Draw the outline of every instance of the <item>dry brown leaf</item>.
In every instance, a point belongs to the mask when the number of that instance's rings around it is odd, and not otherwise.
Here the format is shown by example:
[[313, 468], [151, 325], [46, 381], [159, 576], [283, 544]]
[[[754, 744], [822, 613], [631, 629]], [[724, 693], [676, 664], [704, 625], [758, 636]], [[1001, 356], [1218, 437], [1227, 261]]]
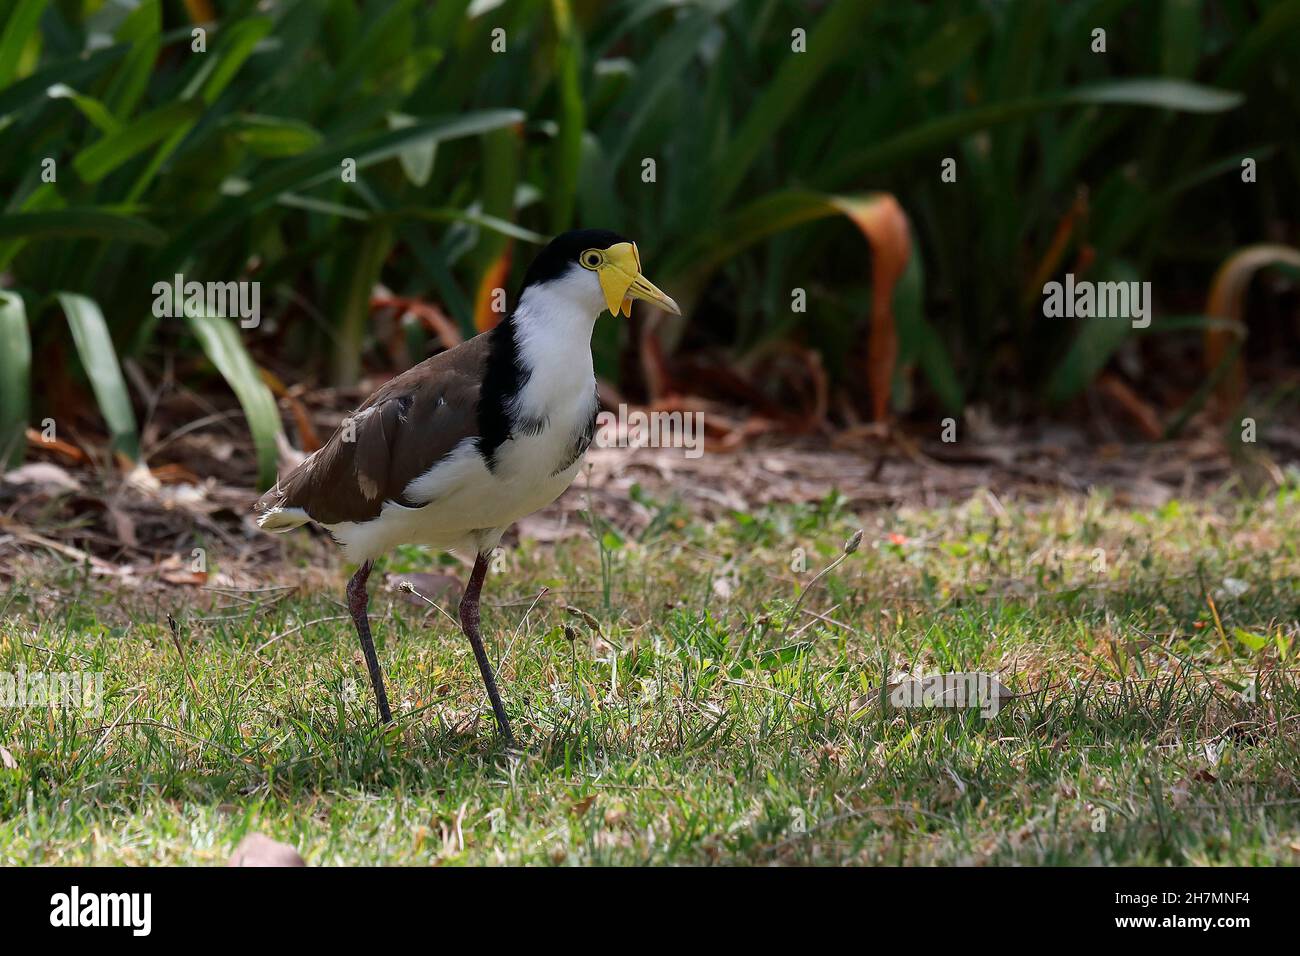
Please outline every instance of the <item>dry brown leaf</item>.
[[872, 248], [872, 300], [870, 337], [868, 342], [866, 375], [870, 392], [872, 417], [876, 422], [885, 420], [898, 349], [898, 339], [893, 306], [894, 291], [905, 270], [911, 254], [911, 234], [908, 218], [892, 194], [877, 193], [860, 198], [842, 197], [834, 199], [834, 205], [854, 222], [867, 238]]
[[445, 312], [434, 304], [418, 299], [406, 297], [389, 296], [372, 298], [371, 305], [372, 309], [389, 307], [418, 318], [426, 329], [437, 337], [444, 348], [450, 349], [462, 343], [463, 339], [459, 328]]
[[18, 764], [11, 751], [4, 746], [0, 744], [0, 767], [7, 769], [18, 769]]
[[4, 473], [3, 480], [9, 484], [34, 486], [44, 491], [61, 491], [76, 492], [81, 490], [81, 483], [65, 469], [52, 463], [39, 461], [25, 464]]
[[305, 452], [310, 453], [319, 449], [322, 443], [305, 407], [291, 389], [287, 387], [279, 377], [267, 369], [258, 367], [259, 375], [275, 397], [283, 401], [287, 404], [294, 419], [300, 442]]
[[29, 447], [54, 453], [74, 463], [80, 464], [89, 461], [88, 456], [79, 448], [61, 440], [46, 441], [36, 429], [28, 427], [25, 436]]
[[[1256, 272], [1271, 264], [1282, 263], [1300, 267], [1300, 250], [1279, 244], [1260, 244], [1243, 248], [1228, 258], [1215, 274], [1205, 310], [1208, 316], [1239, 323], [1242, 333], [1226, 328], [1207, 327], [1205, 334], [1205, 367], [1207, 374], [1215, 371], [1226, 356], [1238, 334], [1244, 334], [1244, 313], [1248, 289]], [[1244, 386], [1244, 364], [1239, 354], [1232, 367], [1220, 382], [1217, 390], [1220, 410], [1225, 412], [1241, 397]]]
[[1100, 392], [1116, 404], [1147, 439], [1152, 441], [1159, 440], [1163, 435], [1164, 429], [1155, 411], [1121, 379], [1112, 373], [1107, 372], [1099, 379], [1097, 384]]
[[474, 304], [474, 323], [477, 331], [486, 331], [496, 326], [503, 316], [492, 308], [495, 290], [504, 287], [509, 275], [513, 243], [508, 241], [499, 258], [486, 269], [479, 284]]
[[[1086, 221], [1089, 209], [1087, 187], [1080, 187], [1074, 201], [1058, 223], [1050, 244], [1022, 295], [1022, 303], [1026, 309], [1040, 296], [1043, 287], [1057, 271], [1076, 232], [1076, 224], [1081, 220]], [[1078, 268], [1074, 269], [1076, 275], [1082, 274], [1084, 270]]]
[[197, 485], [201, 483], [199, 476], [189, 469], [178, 463], [169, 463], [150, 468], [152, 475], [162, 484], [190, 484]]
[[159, 563], [156, 570], [162, 580], [172, 584], [198, 586], [206, 584], [208, 580], [208, 571], [195, 571], [186, 560], [177, 555], [173, 555]]

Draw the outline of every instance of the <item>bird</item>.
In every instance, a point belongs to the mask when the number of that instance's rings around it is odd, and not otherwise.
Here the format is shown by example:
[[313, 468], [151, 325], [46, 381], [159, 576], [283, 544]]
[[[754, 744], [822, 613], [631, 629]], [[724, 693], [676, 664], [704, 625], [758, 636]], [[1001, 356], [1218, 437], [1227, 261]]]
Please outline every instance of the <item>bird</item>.
[[381, 723], [391, 724], [392, 715], [369, 623], [367, 581], [375, 562], [398, 545], [411, 544], [474, 557], [459, 607], [459, 623], [472, 648], [501, 736], [510, 749], [517, 746], [480, 633], [480, 597], [491, 554], [511, 524], [551, 503], [570, 486], [594, 437], [599, 401], [591, 351], [593, 325], [604, 311], [630, 318], [633, 300], [642, 300], [680, 316], [676, 302], [643, 276], [637, 243], [607, 229], [578, 229], [555, 236], [528, 266], [513, 308], [495, 327], [425, 360], [386, 382], [340, 423], [328, 441], [277, 482], [253, 504], [259, 528], [280, 534], [310, 523], [323, 528], [357, 569], [346, 586], [347, 607], [361, 643]]

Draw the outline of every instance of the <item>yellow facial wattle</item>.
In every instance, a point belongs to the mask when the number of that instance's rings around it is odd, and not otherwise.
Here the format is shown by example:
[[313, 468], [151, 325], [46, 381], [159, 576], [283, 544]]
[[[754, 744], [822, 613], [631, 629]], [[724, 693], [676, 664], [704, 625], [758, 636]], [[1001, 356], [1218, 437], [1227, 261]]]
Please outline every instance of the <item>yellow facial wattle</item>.
[[654, 303], [667, 311], [680, 315], [680, 309], [674, 301], [641, 274], [639, 252], [635, 244], [630, 242], [621, 242], [604, 249], [586, 249], [578, 258], [583, 266], [596, 272], [609, 311], [614, 315], [630, 316], [632, 299], [640, 299]]

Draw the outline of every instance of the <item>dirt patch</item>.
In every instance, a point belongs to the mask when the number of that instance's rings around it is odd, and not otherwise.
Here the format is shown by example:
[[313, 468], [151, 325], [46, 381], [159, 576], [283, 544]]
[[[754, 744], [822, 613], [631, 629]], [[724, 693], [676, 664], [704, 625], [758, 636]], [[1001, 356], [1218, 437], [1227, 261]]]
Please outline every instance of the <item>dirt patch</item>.
[[[629, 533], [640, 532], [666, 504], [704, 521], [773, 504], [821, 501], [834, 492], [848, 509], [862, 513], [905, 505], [932, 506], [963, 500], [984, 489], [1004, 500], [1035, 501], [1106, 487], [1122, 507], [1155, 508], [1170, 500], [1280, 485], [1300, 458], [1300, 431], [1281, 426], [1261, 432], [1258, 445], [1235, 451], [1212, 432], [1160, 444], [1096, 443], [1080, 430], [1058, 426], [967, 429], [962, 440], [949, 443], [928, 435], [871, 429], [782, 441], [767, 436], [730, 451], [711, 443], [695, 458], [679, 448], [593, 448], [575, 485], [553, 505], [519, 523], [512, 534], [547, 542], [590, 531], [583, 512], [590, 509]], [[251, 518], [255, 488], [230, 480], [229, 468], [204, 477], [166, 464], [125, 474], [86, 463], [76, 465], [48, 452], [0, 479], [0, 574], [13, 578], [20, 564], [52, 555], [87, 567], [96, 576], [155, 581], [168, 586], [205, 585], [244, 587], [265, 578], [265, 566], [296, 556], [324, 571], [339, 560], [325, 536], [273, 536], [258, 531]], [[209, 574], [204, 549], [216, 548], [222, 553], [220, 578]], [[177, 441], [209, 441], [196, 434]]]

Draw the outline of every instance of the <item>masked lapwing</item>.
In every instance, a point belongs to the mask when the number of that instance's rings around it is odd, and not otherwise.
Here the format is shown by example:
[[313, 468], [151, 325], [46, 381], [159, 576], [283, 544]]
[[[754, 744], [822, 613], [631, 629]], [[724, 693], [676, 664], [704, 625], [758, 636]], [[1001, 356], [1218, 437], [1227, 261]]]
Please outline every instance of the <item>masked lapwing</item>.
[[424, 361], [384, 384], [344, 421], [328, 441], [255, 503], [259, 526], [280, 533], [312, 521], [326, 530], [357, 569], [347, 585], [347, 603], [360, 639], [382, 722], [392, 717], [367, 617], [367, 580], [375, 560], [400, 543], [474, 555], [474, 564], [459, 606], [460, 625], [471, 644], [502, 735], [511, 747], [515, 742], [480, 633], [480, 595], [490, 556], [510, 524], [554, 501], [572, 482], [594, 434], [598, 401], [590, 344], [594, 323], [604, 309], [629, 316], [635, 298], [680, 315], [677, 304], [643, 276], [636, 244], [608, 230], [577, 230], [555, 237], [530, 265], [514, 308], [495, 328]]

